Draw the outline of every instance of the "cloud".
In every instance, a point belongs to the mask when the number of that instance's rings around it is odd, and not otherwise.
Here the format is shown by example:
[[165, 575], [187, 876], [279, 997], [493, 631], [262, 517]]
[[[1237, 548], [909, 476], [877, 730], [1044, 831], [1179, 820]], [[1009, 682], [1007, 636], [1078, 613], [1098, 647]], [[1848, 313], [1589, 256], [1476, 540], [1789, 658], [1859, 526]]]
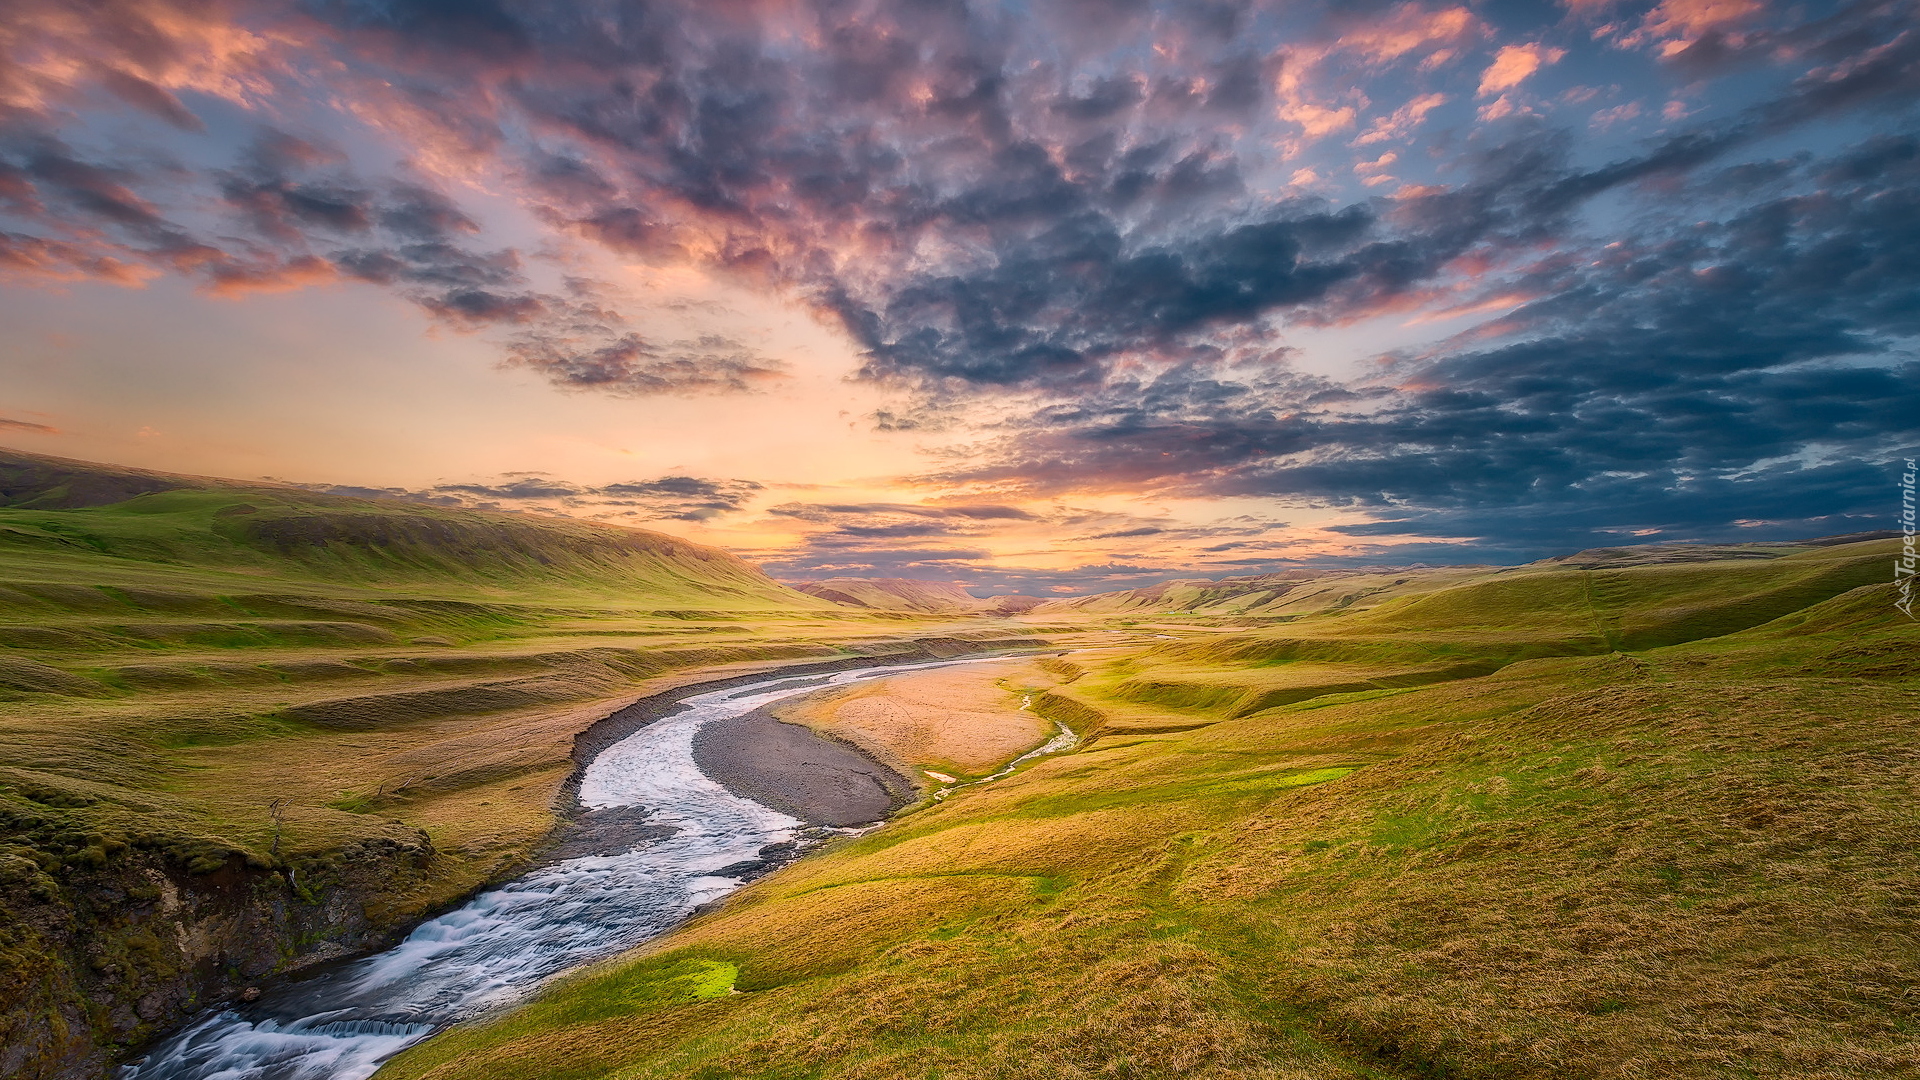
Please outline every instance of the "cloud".
[[1543, 67], [1557, 62], [1566, 55], [1566, 50], [1537, 43], [1503, 45], [1483, 73], [1477, 91], [1479, 97], [1490, 97], [1515, 88]]
[[993, 535], [1007, 524], [1039, 520], [1034, 513], [1017, 507], [991, 504], [932, 505], [888, 503], [860, 503], [846, 504], [790, 502], [769, 507], [766, 512], [772, 517], [819, 527], [807, 531], [807, 543], [817, 548], [831, 548], [843, 554], [850, 547], [866, 548], [869, 541], [929, 537]]
[[[596, 258], [680, 269], [784, 296], [838, 322], [862, 356], [857, 377], [899, 392], [872, 415], [887, 430], [987, 439], [976, 458], [927, 471], [928, 490], [1000, 507], [1014, 495], [1104, 491], [1292, 500], [1475, 537], [1502, 527], [1474, 507], [1535, 508], [1558, 529], [1707, 528], [1761, 474], [1799, 495], [1766, 520], [1814, 521], [1861, 508], [1824, 470], [1849, 456], [1869, 461], [1911, 430], [1914, 333], [1912, 124], [1920, 90], [1920, 42], [1908, 5], [1887, 0], [1821, 8], [1722, 0], [1670, 0], [1634, 11], [1577, 5], [1601, 41], [1574, 40], [1559, 11], [1421, 3], [1272, 7], [1188, 4], [1046, 8], [911, 3], [613, 4], [321, 0], [308, 4], [22, 0], [0, 35], [0, 266], [13, 276], [128, 284], [169, 272], [224, 294], [340, 281], [390, 291], [444, 326], [488, 336], [514, 364], [572, 391], [634, 395], [753, 391], [787, 371], [725, 331], [642, 326], [578, 264]], [[963, 540], [1030, 523], [903, 504], [782, 508], [845, 557], [955, 563]], [[1438, 315], [1460, 336], [1392, 354], [1351, 382], [1296, 372], [1289, 336]], [[1535, 101], [1529, 79], [1562, 62], [1571, 71], [1619, 70], [1620, 89]], [[1071, 535], [1116, 540], [1157, 521], [1076, 526]], [[528, 502], [495, 485], [422, 497]], [[1582, 491], [1603, 514], [1586, 522], [1552, 500]], [[1675, 86], [1687, 115], [1639, 115]], [[583, 488], [551, 499], [614, 500]]]
[[13, 431], [35, 434], [53, 435], [62, 433], [58, 429], [50, 425], [0, 416], [0, 430]]
[[607, 342], [604, 332], [583, 342], [579, 336], [543, 327], [512, 340], [510, 362], [540, 372], [559, 385], [574, 389], [611, 391], [634, 395], [723, 391], [742, 392], [786, 376], [786, 364], [760, 356], [741, 344], [717, 335], [656, 345], [629, 331]]
[[755, 481], [711, 479], [679, 475], [598, 485], [584, 485], [538, 473], [508, 474], [491, 482], [444, 483], [421, 489], [363, 487], [310, 484], [304, 486], [330, 493], [368, 498], [389, 498], [433, 504], [490, 509], [524, 509], [592, 517], [647, 521], [705, 521], [744, 510], [765, 488]]
[[1366, 132], [1353, 140], [1353, 146], [1366, 146], [1381, 142], [1405, 140], [1423, 122], [1429, 113], [1447, 103], [1448, 97], [1441, 93], [1429, 93], [1415, 97], [1388, 115], [1376, 119]]
[[90, 280], [133, 287], [154, 276], [155, 272], [144, 266], [105, 254], [93, 247], [37, 236], [0, 231], [0, 271], [16, 277], [57, 281]]
[[[1473, 86], [1490, 118], [1528, 111], [1510, 92], [1566, 50], [1484, 21], [1466, 7], [1410, 3], [1316, 14], [1286, 35], [1232, 10], [1171, 7], [1148, 19], [1109, 17], [1054, 28], [1085, 63], [1058, 63], [1017, 13], [880, 2], [856, 17], [830, 4], [806, 4], [744, 16], [724, 6], [667, 3], [600, 13], [532, 0], [512, 5], [314, 3], [301, 15], [249, 4], [225, 10], [238, 44], [208, 45], [216, 19], [180, 18], [174, 53], [218, 52], [235, 100], [286, 87], [287, 57], [325, 50], [341, 92], [416, 145], [445, 143], [526, 185], [517, 192], [545, 224], [643, 261], [695, 263], [806, 298], [840, 321], [867, 355], [864, 378], [937, 388], [1082, 385], [1122, 359], [1217, 349], [1213, 336], [1272, 319], [1341, 319], [1391, 304], [1477, 246], [1524, 248], [1554, 234], [1580, 202], [1831, 110], [1898, 93], [1911, 59], [1902, 45], [1883, 55], [1832, 47], [1875, 16], [1808, 25], [1803, 56], [1843, 57], [1739, 130], [1703, 129], [1612, 170], [1550, 170], [1513, 153], [1465, 181], [1389, 208], [1363, 192], [1431, 171], [1398, 147], [1395, 172], [1347, 169], [1361, 189], [1343, 203], [1272, 197], [1249, 183], [1308, 140], [1353, 130], [1378, 87], [1411, 87], [1354, 142], [1402, 140], [1450, 95], [1430, 86], [1466, 48], [1507, 36]], [[363, 178], [325, 141], [269, 129], [231, 166], [210, 172], [228, 209], [251, 233], [239, 243], [169, 216], [124, 165], [45, 153], [26, 191], [146, 238], [98, 244], [93, 262], [46, 251], [14, 263], [69, 274], [145, 261], [201, 276], [227, 291], [343, 278], [396, 289], [435, 319], [469, 330], [496, 328], [511, 360], [573, 388], [632, 393], [739, 392], [779, 376], [779, 365], [707, 339], [659, 340], [600, 303], [588, 319], [564, 290], [537, 286], [520, 251], [482, 244], [478, 219], [419, 178]], [[1737, 20], [1727, 0], [1672, 0], [1646, 24], [1689, 34]], [[52, 10], [34, 6], [67, 50], [92, 50]], [[141, 15], [143, 26], [164, 38], [177, 21]], [[114, 62], [160, 88], [184, 87]], [[1476, 149], [1455, 170], [1475, 172]]]
[[1920, 245], [1920, 139], [1877, 137], [1833, 156], [1752, 172], [1770, 198], [1700, 217], [1731, 181], [1723, 174], [1674, 192], [1672, 215], [1639, 233], [1533, 270], [1524, 287], [1538, 297], [1499, 321], [1504, 344], [1469, 336], [1424, 358], [1402, 358], [1397, 387], [1354, 402], [1304, 380], [1243, 386], [1226, 407], [1195, 408], [1200, 373], [1188, 371], [1147, 396], [1136, 386], [1113, 385], [1008, 437], [988, 461], [928, 478], [938, 482], [1021, 486], [1032, 494], [1135, 489], [1184, 497], [1273, 496], [1365, 511], [1379, 522], [1338, 527], [1349, 534], [1490, 537], [1534, 551], [1598, 542], [1639, 528], [1669, 539], [1757, 535], [1736, 521], [1764, 520], [1769, 536], [1845, 531], [1885, 510], [1885, 480], [1875, 463], [1920, 439], [1920, 267], [1903, 255]]
[[1730, 27], [1743, 23], [1766, 9], [1761, 0], [1664, 0], [1643, 17], [1638, 27], [1621, 40], [1624, 45], [1654, 45], [1663, 56], [1674, 56], [1708, 36], [1720, 34]]
[[1455, 44], [1476, 35], [1482, 29], [1479, 21], [1466, 6], [1430, 8], [1418, 3], [1407, 2], [1396, 5], [1373, 17], [1360, 17], [1341, 26], [1335, 51], [1355, 54], [1368, 63], [1382, 65], [1443, 46]]

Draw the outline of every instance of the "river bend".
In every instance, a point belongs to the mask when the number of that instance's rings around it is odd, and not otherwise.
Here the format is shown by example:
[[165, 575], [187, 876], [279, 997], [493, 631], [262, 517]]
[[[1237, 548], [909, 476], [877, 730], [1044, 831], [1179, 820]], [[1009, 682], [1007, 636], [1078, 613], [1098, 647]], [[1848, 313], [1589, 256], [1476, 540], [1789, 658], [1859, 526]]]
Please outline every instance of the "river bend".
[[120, 1070], [120, 1080], [366, 1080], [389, 1058], [445, 1026], [519, 1001], [546, 979], [642, 943], [687, 918], [697, 907], [739, 888], [740, 881], [714, 872], [756, 858], [764, 847], [792, 840], [801, 821], [725, 790], [696, 767], [692, 747], [698, 728], [798, 694], [908, 671], [995, 659], [975, 658], [766, 679], [687, 697], [676, 712], [605, 748], [583, 771], [578, 798], [586, 808], [645, 807], [648, 824], [674, 830], [619, 854], [571, 858], [538, 869], [423, 923], [392, 949], [272, 988], [257, 1001], [206, 1014], [155, 1046], [143, 1060]]

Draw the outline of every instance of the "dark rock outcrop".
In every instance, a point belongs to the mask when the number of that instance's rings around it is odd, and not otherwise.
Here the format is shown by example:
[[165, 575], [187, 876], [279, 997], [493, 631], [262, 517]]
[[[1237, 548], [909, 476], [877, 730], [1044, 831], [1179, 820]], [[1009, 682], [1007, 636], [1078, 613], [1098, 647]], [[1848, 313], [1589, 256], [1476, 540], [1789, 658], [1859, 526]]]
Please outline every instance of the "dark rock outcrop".
[[371, 839], [307, 863], [268, 868], [232, 854], [210, 871], [194, 873], [173, 853], [120, 844], [95, 845], [50, 866], [47, 851], [13, 847], [0, 854], [0, 959], [14, 976], [0, 986], [0, 1076], [84, 1080], [107, 1077], [120, 1051], [146, 1042], [212, 1004], [239, 998], [258, 981], [388, 943], [405, 924], [392, 900], [421, 881], [435, 854], [423, 834], [415, 839]]

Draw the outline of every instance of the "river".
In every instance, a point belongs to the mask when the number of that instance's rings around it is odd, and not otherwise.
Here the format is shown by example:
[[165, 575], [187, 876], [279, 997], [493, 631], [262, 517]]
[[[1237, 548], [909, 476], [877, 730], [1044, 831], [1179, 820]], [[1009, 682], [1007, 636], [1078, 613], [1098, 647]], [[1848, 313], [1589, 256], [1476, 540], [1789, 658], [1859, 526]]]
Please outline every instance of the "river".
[[383, 952], [271, 988], [255, 1002], [210, 1012], [158, 1044], [143, 1060], [120, 1070], [120, 1080], [364, 1080], [398, 1052], [450, 1024], [517, 1002], [548, 978], [638, 945], [684, 920], [699, 906], [739, 888], [740, 881], [713, 872], [757, 857], [763, 847], [791, 840], [803, 822], [727, 791], [700, 771], [693, 758], [693, 738], [700, 726], [821, 688], [917, 670], [1004, 658], [968, 658], [795, 676], [779, 676], [687, 697], [682, 709], [607, 747], [586, 765], [578, 798], [587, 808], [646, 807], [648, 824], [675, 830], [620, 854], [573, 858], [544, 866], [420, 925], [400, 943]]

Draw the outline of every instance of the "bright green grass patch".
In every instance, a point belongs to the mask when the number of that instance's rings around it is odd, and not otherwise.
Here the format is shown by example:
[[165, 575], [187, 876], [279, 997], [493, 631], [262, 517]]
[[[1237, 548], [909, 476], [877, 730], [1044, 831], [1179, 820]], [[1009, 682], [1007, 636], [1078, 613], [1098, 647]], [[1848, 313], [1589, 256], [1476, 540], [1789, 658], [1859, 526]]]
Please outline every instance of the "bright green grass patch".
[[684, 986], [684, 995], [693, 1000], [705, 1000], [719, 997], [732, 993], [739, 974], [739, 968], [731, 962], [693, 960], [687, 962], [696, 968], [688, 974], [677, 976], [677, 980]]

